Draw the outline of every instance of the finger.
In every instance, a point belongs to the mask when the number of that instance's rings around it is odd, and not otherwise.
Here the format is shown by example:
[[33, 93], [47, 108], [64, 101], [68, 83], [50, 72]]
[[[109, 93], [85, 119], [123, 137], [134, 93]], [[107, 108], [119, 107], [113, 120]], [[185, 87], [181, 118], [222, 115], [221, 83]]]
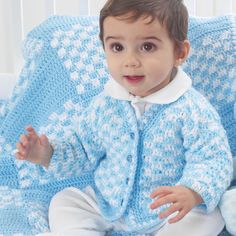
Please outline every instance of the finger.
[[29, 135], [34, 136], [32, 135], [37, 135], [37, 134], [34, 128], [30, 125], [25, 128], [26, 130], [27, 132], [28, 130]]
[[174, 217], [168, 220], [168, 224], [169, 222], [170, 224], [175, 223], [182, 219], [182, 218], [188, 213], [183, 210], [180, 210], [178, 214]]
[[48, 139], [46, 135], [42, 135], [41, 134], [40, 139], [41, 144], [45, 146], [49, 144], [49, 143]]
[[164, 211], [159, 214], [159, 217], [160, 219], [165, 218], [169, 216], [175, 212], [176, 212], [180, 210], [180, 208], [179, 204], [175, 203], [177, 204], [173, 204], [168, 208]]
[[159, 199], [164, 197], [168, 195], [169, 194], [171, 193], [166, 193], [164, 194], [157, 195], [159, 196], [155, 199]]
[[164, 186], [160, 187], [153, 192], [151, 193], [150, 197], [153, 198], [159, 197], [160, 195], [165, 194], [163, 195], [167, 194], [172, 193], [172, 188], [169, 186]]
[[18, 153], [20, 153], [22, 155], [26, 154], [25, 153], [25, 147], [21, 144], [23, 143], [18, 142], [16, 143], [16, 147], [18, 151]]
[[170, 195], [168, 195], [164, 197], [160, 198], [152, 203], [150, 206], [151, 209], [155, 209], [161, 206], [166, 204], [173, 203], [177, 200], [176, 199], [174, 195], [168, 194]]
[[24, 160], [27, 159], [18, 152], [17, 152], [13, 155], [17, 158], [16, 159], [20, 160]]
[[27, 136], [23, 134], [23, 135], [20, 136], [20, 142], [24, 145], [22, 146], [27, 146], [29, 143], [28, 137]]
[[32, 127], [32, 125], [28, 125], [25, 127], [25, 131], [26, 129], [27, 131], [35, 128]]
[[19, 151], [17, 148], [13, 150], [12, 153], [14, 156], [16, 152], [17, 154]]

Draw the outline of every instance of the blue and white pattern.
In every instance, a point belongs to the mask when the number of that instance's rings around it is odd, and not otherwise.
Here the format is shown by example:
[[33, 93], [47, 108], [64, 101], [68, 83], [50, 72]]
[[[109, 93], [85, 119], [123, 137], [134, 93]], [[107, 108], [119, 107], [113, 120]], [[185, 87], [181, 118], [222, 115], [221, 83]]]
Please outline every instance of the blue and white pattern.
[[[68, 17], [56, 16], [50, 18], [30, 32], [26, 39], [23, 50], [25, 61], [25, 65], [13, 93], [12, 98], [1, 106], [0, 131], [1, 152], [0, 167], [0, 186], [6, 186], [0, 189], [1, 202], [0, 215], [0, 234], [8, 236], [13, 235], [23, 235], [30, 236], [45, 230], [47, 226], [47, 206], [51, 198], [55, 193], [68, 186], [76, 186], [82, 188], [93, 181], [92, 174], [88, 171], [91, 167], [85, 161], [86, 171], [76, 177], [73, 169], [66, 173], [66, 168], [71, 166], [61, 166], [65, 169], [64, 176], [56, 172], [46, 173], [43, 168], [24, 162], [16, 162], [11, 152], [15, 147], [15, 143], [19, 136], [23, 132], [26, 125], [31, 124], [41, 133], [45, 132], [52, 139], [64, 139], [73, 133], [73, 123], [78, 120], [82, 112], [88, 105], [93, 97], [101, 92], [108, 76], [103, 50], [98, 38], [98, 17]], [[192, 46], [192, 53], [185, 65], [185, 70], [191, 77], [196, 88], [208, 97], [219, 113], [228, 136], [232, 153], [236, 155], [236, 122], [233, 118], [233, 108], [236, 95], [232, 93], [232, 84], [236, 74], [233, 70], [236, 61], [235, 38], [235, 16], [226, 16], [217, 18], [190, 18], [189, 38]], [[202, 82], [198, 79], [202, 77]]]
[[[236, 93], [236, 79], [235, 79], [232, 86], [233, 93]], [[234, 107], [234, 117], [236, 120], [236, 100], [235, 98]], [[235, 69], [236, 71], [236, 68]], [[236, 75], [236, 72], [235, 73]]]
[[[232, 152], [235, 157], [236, 155], [236, 122], [233, 118], [233, 107], [236, 100], [236, 93], [232, 93], [232, 85], [236, 75], [236, 34], [235, 30], [236, 20], [235, 16], [232, 15], [227, 17], [219, 17], [216, 24], [216, 18], [194, 18], [190, 19], [189, 37], [191, 45], [191, 52], [187, 62], [184, 66], [184, 70], [188, 73], [193, 80], [193, 84], [197, 89], [199, 91], [207, 97], [217, 110], [221, 116], [222, 122], [227, 132]], [[219, 30], [219, 28], [223, 29], [225, 30]]]
[[[178, 101], [165, 105], [152, 105], [150, 109], [143, 114], [140, 121], [147, 120], [145, 124], [137, 123], [136, 116], [130, 102], [115, 99], [102, 94], [94, 99], [89, 106], [81, 115], [74, 128], [74, 133], [65, 140], [58, 141], [54, 146], [54, 154], [48, 171], [59, 171], [62, 176], [66, 175], [62, 166], [76, 166], [78, 171], [84, 168], [84, 160], [89, 160], [95, 166], [94, 177], [96, 195], [103, 217], [112, 221], [123, 216], [126, 223], [132, 231], [144, 230], [161, 224], [163, 220], [156, 217], [164, 207], [159, 208], [155, 211], [150, 211], [151, 200], [149, 196], [154, 189], [160, 186], [180, 184], [189, 187], [202, 196], [204, 203], [201, 207], [210, 212], [216, 207], [223, 193], [230, 184], [233, 170], [231, 152], [227, 141], [226, 134], [222, 126], [218, 115], [200, 93], [191, 88]], [[157, 138], [162, 136], [162, 140]]]

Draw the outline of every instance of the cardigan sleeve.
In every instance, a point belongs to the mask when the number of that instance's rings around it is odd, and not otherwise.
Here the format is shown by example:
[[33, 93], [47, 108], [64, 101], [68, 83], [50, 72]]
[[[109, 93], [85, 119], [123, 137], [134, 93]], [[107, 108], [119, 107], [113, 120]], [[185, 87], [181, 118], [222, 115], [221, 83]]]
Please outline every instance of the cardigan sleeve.
[[105, 151], [98, 137], [97, 132], [96, 122], [98, 113], [95, 107], [97, 103], [91, 103], [91, 104], [74, 123], [73, 130], [66, 140], [52, 140], [51, 145], [53, 146], [54, 150], [48, 170], [57, 173], [61, 173], [62, 176], [75, 175], [81, 175], [81, 173], [96, 168], [97, 164], [99, 163], [100, 159], [104, 157]]
[[217, 205], [222, 195], [229, 185], [232, 177], [232, 157], [225, 130], [221, 124], [219, 116], [211, 106], [206, 104], [202, 104], [196, 109], [188, 110], [187, 118], [184, 123], [182, 132], [185, 151], [185, 157], [186, 163], [182, 177], [178, 183], [179, 185], [183, 185], [190, 188], [201, 195], [204, 203], [198, 206], [204, 208], [207, 212], [211, 212]]

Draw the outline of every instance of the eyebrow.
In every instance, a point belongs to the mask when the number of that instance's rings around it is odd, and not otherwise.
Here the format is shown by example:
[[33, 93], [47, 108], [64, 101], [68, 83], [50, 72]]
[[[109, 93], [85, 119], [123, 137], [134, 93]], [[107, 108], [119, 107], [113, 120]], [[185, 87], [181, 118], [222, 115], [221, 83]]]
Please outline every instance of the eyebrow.
[[[149, 36], [147, 37], [142, 37], [139, 39], [144, 40], [155, 40], [161, 42], [163, 41], [159, 38], [154, 36]], [[104, 41], [106, 42], [111, 39], [116, 40], [122, 40], [123, 38], [124, 37], [116, 36], [106, 36]]]
[[118, 40], [124, 39], [122, 38], [124, 37], [114, 36], [109, 36], [105, 37], [105, 40], [104, 41], [106, 42], [111, 39]]
[[148, 37], [144, 37], [140, 39], [147, 40], [156, 40], [160, 42], [161, 42], [163, 41], [159, 38], [154, 36], [150, 36]]

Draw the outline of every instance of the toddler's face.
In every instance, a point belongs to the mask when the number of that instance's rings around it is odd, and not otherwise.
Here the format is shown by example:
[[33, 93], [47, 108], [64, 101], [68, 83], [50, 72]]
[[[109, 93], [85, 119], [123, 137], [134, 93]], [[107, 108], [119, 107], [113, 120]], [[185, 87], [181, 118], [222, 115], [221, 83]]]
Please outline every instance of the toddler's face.
[[150, 23], [150, 18], [141, 17], [136, 22], [130, 22], [119, 17], [113, 17], [109, 16], [104, 21], [104, 46], [108, 67], [112, 77], [121, 85], [134, 95], [143, 97], [151, 94], [166, 86], [170, 81], [171, 73], [174, 66], [177, 66], [177, 56], [175, 50], [174, 42], [169, 37], [166, 28], [161, 25], [157, 19]]

